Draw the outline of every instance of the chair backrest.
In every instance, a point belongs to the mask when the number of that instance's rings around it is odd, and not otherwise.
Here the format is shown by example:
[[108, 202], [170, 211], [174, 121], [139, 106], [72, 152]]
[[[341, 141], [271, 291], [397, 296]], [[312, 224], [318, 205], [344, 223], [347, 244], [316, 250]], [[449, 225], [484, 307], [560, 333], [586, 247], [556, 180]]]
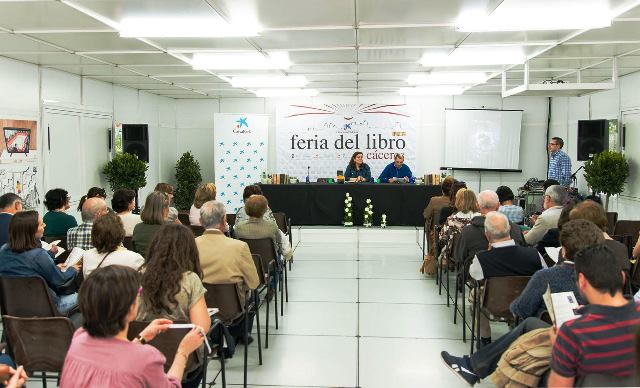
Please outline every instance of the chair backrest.
[[638, 238], [638, 234], [640, 231], [640, 221], [628, 220], [618, 220], [616, 223], [614, 233], [616, 235], [626, 235], [631, 236], [633, 240], [633, 244], [637, 243]]
[[190, 225], [190, 227], [196, 238], [197, 237], [201, 236], [204, 233], [205, 229], [203, 226], [197, 225]]
[[44, 236], [43, 235], [42, 240], [48, 243], [50, 243], [54, 241], [60, 240], [60, 241], [57, 245], [62, 248], [66, 250], [67, 248], [67, 237], [66, 235], [62, 235], [60, 236]]
[[262, 261], [261, 255], [257, 254], [252, 254], [252, 258], [257, 271], [258, 277], [260, 282], [260, 286], [262, 286], [266, 283], [268, 275], [267, 271], [265, 271], [265, 268]]
[[132, 236], [126, 236], [123, 241], [122, 243], [125, 248], [129, 250], [134, 251], [134, 246]]
[[[162, 333], [157, 334], [148, 344], [149, 344], [159, 350], [164, 356], [166, 360], [164, 367], [166, 373], [169, 370], [173, 362], [177, 350], [181, 340], [191, 330], [187, 328], [176, 328], [174, 329], [170, 329]], [[138, 321], [131, 321], [129, 325], [127, 337], [131, 340], [138, 336], [141, 331], [148, 326], [150, 322]], [[193, 352], [189, 357], [187, 364], [191, 365], [198, 362], [194, 355], [198, 352]], [[187, 322], [179, 322], [177, 321], [173, 323], [189, 323]], [[188, 366], [185, 370], [191, 370]]]
[[484, 292], [482, 296], [482, 308], [498, 319], [510, 321], [514, 319], [509, 307], [512, 301], [516, 299], [522, 292], [530, 279], [530, 276], [507, 276], [503, 277], [491, 277], [486, 279], [484, 288]]
[[273, 239], [269, 238], [255, 239], [245, 239], [241, 238], [240, 240], [246, 242], [248, 245], [251, 253], [260, 255], [263, 264], [263, 268], [268, 271], [271, 263], [276, 260], [277, 256], [275, 245]]
[[23, 365], [27, 372], [61, 372], [64, 360], [71, 343], [74, 331], [74, 327], [69, 319], [64, 317], [30, 318], [21, 318], [8, 315], [4, 315], [2, 318], [7, 337], [7, 343], [16, 364]]
[[207, 291], [205, 295], [205, 300], [208, 308], [209, 307], [219, 308], [219, 312], [217, 315], [226, 325], [230, 325], [237, 319], [243, 315], [244, 309], [241, 303], [239, 283], [214, 284], [206, 283], [202, 283]]
[[187, 226], [190, 225], [189, 215], [189, 211], [179, 211], [178, 215], [178, 219], [182, 224]]
[[289, 226], [287, 220], [286, 214], [282, 212], [274, 212], [273, 215], [276, 221], [276, 223], [278, 227], [283, 233], [288, 235], [290, 231], [289, 230]]
[[235, 224], [236, 220], [236, 214], [234, 213], [227, 213], [226, 216], [227, 223], [231, 229], [232, 228], [233, 228]]
[[608, 223], [607, 232], [608, 234], [612, 234], [615, 232], [615, 228], [617, 221], [618, 217], [618, 213], [616, 212], [606, 212], [606, 215]]
[[0, 277], [0, 310], [3, 315], [9, 315], [22, 318], [43, 317], [54, 317], [59, 315], [56, 307], [50, 297], [48, 288], [44, 280], [39, 277], [3, 277]]

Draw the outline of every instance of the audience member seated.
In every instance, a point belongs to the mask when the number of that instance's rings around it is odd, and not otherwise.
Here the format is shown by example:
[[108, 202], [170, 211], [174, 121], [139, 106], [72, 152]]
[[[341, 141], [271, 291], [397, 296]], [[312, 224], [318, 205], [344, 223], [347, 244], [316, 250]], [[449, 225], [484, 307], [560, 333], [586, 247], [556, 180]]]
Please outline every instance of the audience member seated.
[[[200, 259], [200, 264], [203, 274], [203, 282], [211, 284], [232, 283], [241, 283], [240, 298], [243, 305], [250, 292], [260, 284], [256, 269], [248, 245], [244, 242], [227, 237], [223, 234], [226, 227], [226, 214], [224, 204], [216, 201], [208, 201], [200, 207], [201, 223], [205, 230], [203, 234], [195, 239]], [[230, 334], [239, 342], [243, 342], [244, 320], [229, 328]], [[248, 317], [249, 334], [252, 330], [254, 313]], [[249, 342], [253, 341], [250, 337]]]
[[109, 212], [105, 201], [99, 197], [93, 197], [85, 200], [82, 209], [81, 215], [83, 222], [81, 225], [71, 228], [67, 231], [67, 249], [70, 250], [76, 247], [86, 250], [93, 248], [91, 241], [91, 233], [94, 222], [100, 217]]
[[[489, 250], [478, 252], [474, 258], [469, 268], [469, 276], [477, 281], [488, 278], [510, 276], [531, 276], [537, 271], [548, 266], [535, 248], [518, 246], [510, 235], [511, 228], [508, 220], [504, 214], [494, 211], [487, 213], [485, 220], [485, 233], [490, 245]], [[491, 330], [487, 319], [481, 314], [480, 327], [481, 343], [486, 344], [491, 342]]]
[[135, 226], [142, 222], [140, 215], [134, 214], [132, 212], [135, 207], [135, 193], [133, 190], [125, 189], [121, 189], [114, 192], [113, 197], [111, 201], [113, 209], [121, 219], [125, 230], [125, 235], [128, 237], [132, 236]]
[[585, 201], [588, 200], [595, 202], [601, 205], [602, 205], [602, 200], [600, 196], [596, 195], [589, 195], [584, 198]]
[[540, 270], [534, 274], [520, 296], [511, 303], [510, 309], [514, 315], [524, 319], [531, 317], [540, 317], [541, 313], [547, 310], [542, 297], [549, 286], [552, 293], [573, 291], [579, 305], [587, 304], [579, 292], [574, 277], [574, 265], [573, 258], [579, 250], [604, 243], [604, 238], [600, 229], [590, 221], [584, 220], [573, 220], [564, 224], [560, 233], [561, 251], [558, 263], [553, 267]]
[[154, 190], [159, 191], [164, 193], [168, 196], [170, 205], [169, 206], [169, 212], [167, 218], [167, 223], [181, 223], [178, 219], [178, 210], [174, 207], [172, 205], [174, 194], [174, 189], [170, 184], [161, 182], [157, 184]]
[[547, 230], [543, 237], [535, 246], [541, 255], [544, 255], [546, 251], [545, 248], [550, 247], [560, 247], [560, 233], [563, 226], [565, 224], [570, 220], [569, 216], [571, 211], [575, 206], [577, 202], [571, 200], [566, 204], [564, 205], [562, 210], [558, 219], [557, 227]]
[[37, 211], [24, 211], [15, 214], [12, 218], [9, 227], [9, 241], [0, 250], [0, 276], [29, 277], [40, 277], [45, 280], [49, 288], [49, 292], [59, 311], [65, 313], [77, 305], [77, 294], [60, 295], [56, 293], [60, 288], [73, 280], [79, 269], [79, 264], [62, 272], [61, 267], [56, 266], [47, 252], [41, 248], [39, 241], [44, 232], [45, 226]]
[[106, 202], [106, 198], [107, 198], [106, 192], [103, 188], [97, 187], [94, 187], [90, 188], [87, 194], [81, 197], [77, 209], [78, 212], [82, 212], [83, 206], [86, 200], [90, 198], [100, 198]]
[[604, 245], [608, 247], [613, 251], [615, 256], [620, 262], [621, 267], [626, 271], [629, 271], [631, 266], [628, 250], [624, 244], [614, 240], [607, 234], [608, 220], [606, 214], [602, 205], [590, 200], [586, 200], [578, 204], [570, 211], [570, 220], [583, 219], [590, 221], [600, 228], [605, 239]]
[[439, 219], [440, 211], [449, 205], [450, 200], [449, 198], [452, 184], [454, 183], [454, 178], [448, 175], [443, 181], [441, 185], [442, 195], [431, 197], [429, 202], [423, 213], [425, 220], [425, 233], [427, 234], [428, 250], [427, 254], [423, 259], [424, 261], [420, 270], [424, 274], [431, 275], [435, 274], [435, 245], [436, 241], [435, 232], [435, 224]]
[[454, 180], [450, 191], [449, 202], [448, 206], [441, 208], [438, 220], [437, 225], [443, 225], [449, 217], [457, 211], [455, 207], [455, 203], [457, 192], [462, 189], [467, 189], [466, 183]]
[[[174, 321], [184, 321], [195, 324], [208, 333], [211, 323], [204, 297], [206, 291], [202, 282], [203, 275], [200, 266], [198, 251], [193, 234], [189, 227], [178, 224], [166, 224], [161, 227], [150, 244], [146, 261], [143, 266], [141, 283], [142, 287], [142, 293], [137, 316], [137, 320], [146, 321], [159, 318], [165, 318]], [[188, 372], [187, 382], [183, 381], [182, 387], [197, 386], [202, 377], [201, 365], [194, 365]], [[198, 350], [199, 360], [204, 361], [204, 351]]]
[[[548, 387], [572, 387], [576, 379], [593, 374], [602, 374], [623, 377], [632, 376], [635, 369], [633, 334], [640, 319], [640, 306], [625, 299], [622, 292], [624, 277], [623, 271], [609, 248], [601, 245], [580, 250], [574, 257], [575, 272], [579, 291], [590, 304], [581, 308], [578, 312], [581, 316], [562, 325], [560, 329], [550, 328], [548, 332], [553, 349]], [[468, 384], [472, 386], [493, 373], [498, 366], [498, 362], [502, 356], [520, 336], [533, 330], [549, 327], [548, 323], [535, 318], [528, 318], [508, 333], [469, 356], [456, 357], [443, 350], [441, 355], [446, 365]]]
[[138, 295], [140, 283], [138, 273], [131, 268], [115, 265], [98, 269], [84, 281], [80, 289], [79, 304], [85, 323], [75, 333], [63, 365], [60, 386], [72, 388], [99, 387], [180, 387], [189, 355], [203, 344], [204, 332], [202, 328], [197, 326], [185, 335], [179, 345], [173, 362], [168, 372], [164, 372], [165, 357], [155, 347], [142, 345], [152, 340], [160, 333], [167, 331], [172, 321], [167, 319], [155, 319], [133, 341], [129, 341], [127, 336], [130, 323], [136, 319], [139, 304]]
[[23, 210], [21, 198], [17, 195], [13, 193], [7, 193], [0, 196], [0, 247], [8, 242], [9, 224], [14, 214]]
[[91, 273], [98, 268], [105, 267], [111, 265], [121, 265], [130, 267], [137, 270], [144, 262], [144, 258], [139, 254], [135, 252], [127, 250], [122, 244], [125, 236], [125, 231], [120, 217], [112, 213], [108, 213], [97, 219], [93, 226], [91, 236], [91, 242], [94, 247], [83, 254], [83, 273], [85, 278]]
[[[487, 213], [495, 211], [499, 208], [499, 202], [498, 195], [494, 192], [490, 190], [485, 190], [478, 194], [478, 205], [480, 214], [472, 219], [470, 224], [466, 226], [462, 229], [458, 244], [454, 249], [455, 261], [469, 263], [477, 253], [486, 250], [489, 245], [485, 232], [485, 218]], [[524, 245], [524, 239], [521, 229], [517, 224], [510, 222], [510, 235], [517, 245]]]
[[169, 211], [169, 201], [167, 195], [161, 192], [155, 191], [147, 196], [144, 207], [141, 213], [141, 222], [134, 227], [132, 238], [134, 245], [134, 249], [144, 257], [147, 257], [147, 249], [151, 241], [154, 237], [156, 233], [164, 224]]
[[510, 222], [518, 224], [522, 224], [524, 220], [524, 209], [521, 207], [513, 204], [514, 199], [514, 195], [511, 189], [507, 186], [500, 186], [496, 189], [496, 193], [498, 196], [500, 204], [498, 211], [506, 215]]
[[456, 213], [448, 217], [440, 232], [439, 239], [439, 243], [442, 248], [440, 255], [440, 259], [444, 262], [452, 258], [454, 247], [454, 237], [460, 233], [464, 227], [470, 224], [472, 219], [480, 215], [478, 212], [478, 203], [474, 192], [467, 189], [459, 189], [456, 195], [455, 202]]
[[[244, 187], [243, 194], [243, 202], [246, 202], [249, 197], [253, 195], [263, 195], [261, 188], [257, 185], [249, 185]], [[246, 212], [244, 206], [242, 206], [236, 210], [236, 216], [235, 225], [245, 222], [249, 221], [249, 217]], [[271, 222], [276, 223], [272, 210], [268, 206], [266, 211], [263, 217], [266, 220]]]
[[212, 183], [205, 183], [200, 185], [196, 191], [193, 204], [190, 209], [189, 220], [191, 225], [200, 225], [200, 213], [199, 208], [206, 202], [211, 201], [216, 199], [216, 186]]
[[48, 191], [45, 195], [44, 205], [45, 205], [48, 211], [43, 217], [43, 221], [46, 225], [44, 236], [51, 236], [55, 237], [62, 236], [66, 236], [69, 229], [77, 226], [76, 218], [64, 212], [70, 208], [70, 198], [67, 191], [63, 189], [57, 188]]
[[565, 189], [559, 185], [553, 185], [546, 189], [543, 199], [543, 207], [545, 210], [539, 216], [535, 217], [535, 222], [531, 230], [525, 233], [525, 239], [528, 245], [534, 245], [538, 243], [549, 229], [556, 228], [557, 226], [559, 216], [566, 201], [567, 194]]
[[236, 238], [251, 239], [272, 238], [278, 253], [282, 255], [287, 261], [291, 259], [292, 253], [287, 240], [282, 238], [278, 226], [272, 222], [266, 221], [263, 217], [268, 207], [268, 201], [263, 195], [251, 195], [245, 202], [245, 209], [246, 213], [249, 217], [249, 221], [234, 226], [234, 233]]

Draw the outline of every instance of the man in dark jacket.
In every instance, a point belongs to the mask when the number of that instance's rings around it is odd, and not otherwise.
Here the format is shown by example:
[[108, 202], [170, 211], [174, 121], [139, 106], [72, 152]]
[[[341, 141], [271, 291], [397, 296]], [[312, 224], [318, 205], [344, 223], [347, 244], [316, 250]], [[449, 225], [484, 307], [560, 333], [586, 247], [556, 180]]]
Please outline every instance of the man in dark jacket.
[[7, 193], [0, 196], [0, 246], [4, 245], [8, 240], [8, 234], [9, 224], [13, 215], [18, 212], [23, 210], [22, 206], [22, 202], [21, 198], [17, 195], [13, 193]]
[[[468, 262], [475, 256], [477, 252], [488, 249], [489, 243], [485, 235], [484, 223], [486, 214], [492, 211], [497, 211], [500, 205], [497, 194], [494, 191], [486, 190], [479, 193], [478, 197], [479, 211], [482, 214], [473, 218], [470, 224], [463, 228], [457, 245], [454, 250], [454, 258], [459, 262], [463, 261]], [[517, 245], [525, 246], [523, 234], [518, 225], [510, 222], [510, 235]]]

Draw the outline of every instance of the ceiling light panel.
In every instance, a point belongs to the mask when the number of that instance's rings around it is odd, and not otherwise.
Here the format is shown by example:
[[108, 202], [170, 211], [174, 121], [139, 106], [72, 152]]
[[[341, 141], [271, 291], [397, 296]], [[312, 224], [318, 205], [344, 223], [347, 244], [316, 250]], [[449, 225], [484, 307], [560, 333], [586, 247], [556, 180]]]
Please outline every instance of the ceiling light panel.
[[288, 69], [291, 65], [287, 52], [279, 52], [271, 53], [267, 56], [257, 52], [243, 52], [239, 53], [194, 53], [192, 63], [193, 68], [197, 70], [249, 70], [272, 69]]
[[308, 82], [305, 76], [239, 76], [237, 77], [232, 77], [231, 82], [231, 86], [238, 88], [300, 88], [306, 86]]
[[244, 24], [231, 24], [222, 22], [218, 19], [202, 18], [124, 18], [120, 23], [120, 37], [153, 38], [204, 38], [227, 37], [250, 37], [258, 35], [260, 29], [257, 25]]

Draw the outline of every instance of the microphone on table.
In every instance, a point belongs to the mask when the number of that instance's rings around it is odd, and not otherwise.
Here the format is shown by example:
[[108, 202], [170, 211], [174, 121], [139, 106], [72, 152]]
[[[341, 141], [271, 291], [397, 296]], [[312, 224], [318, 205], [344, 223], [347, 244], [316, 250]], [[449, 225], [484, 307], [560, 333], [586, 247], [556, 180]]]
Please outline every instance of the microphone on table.
[[308, 166], [308, 169], [306, 179], [306, 183], [310, 183], [310, 166]]

